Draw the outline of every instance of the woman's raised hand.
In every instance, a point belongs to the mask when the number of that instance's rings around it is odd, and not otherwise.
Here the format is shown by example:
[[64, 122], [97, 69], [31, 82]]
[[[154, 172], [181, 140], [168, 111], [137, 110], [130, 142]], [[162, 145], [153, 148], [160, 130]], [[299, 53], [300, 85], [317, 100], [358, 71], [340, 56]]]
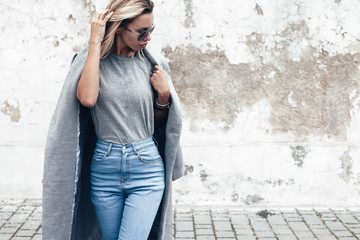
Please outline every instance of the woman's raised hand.
[[91, 28], [90, 43], [101, 43], [103, 40], [105, 34], [105, 30], [106, 22], [110, 19], [114, 12], [113, 11], [109, 12], [109, 8], [104, 11], [99, 13], [97, 13], [96, 17], [92, 20], [91, 24]]
[[152, 85], [157, 92], [158, 94], [158, 100], [160, 104], [164, 104], [168, 103], [170, 95], [170, 88], [167, 79], [166, 75], [161, 66], [155, 65], [154, 68], [154, 70], [150, 80]]

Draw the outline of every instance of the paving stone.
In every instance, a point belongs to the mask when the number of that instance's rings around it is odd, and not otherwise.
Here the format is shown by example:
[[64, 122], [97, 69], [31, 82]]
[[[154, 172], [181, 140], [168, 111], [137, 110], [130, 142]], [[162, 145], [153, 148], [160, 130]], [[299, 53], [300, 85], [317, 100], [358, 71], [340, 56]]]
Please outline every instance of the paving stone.
[[216, 231], [216, 234], [217, 238], [232, 238], [230, 237], [234, 238], [235, 236], [233, 232], [227, 231]]
[[17, 228], [4, 228], [4, 227], [0, 229], [0, 234], [13, 234], [19, 229]]
[[325, 224], [326, 225], [328, 226], [330, 230], [335, 231], [345, 231], [347, 230], [342, 223], [335, 221], [337, 222], [333, 221], [326, 221]]
[[194, 219], [195, 224], [211, 224], [211, 216], [209, 215], [196, 215], [195, 214]]
[[11, 216], [11, 218], [7, 221], [17, 223], [21, 222], [21, 223], [26, 221], [26, 220], [29, 216], [29, 214], [23, 214], [15, 213], [15, 214]]
[[291, 235], [294, 233], [288, 228], [273, 228], [274, 233], [278, 235]]
[[4, 220], [8, 220], [13, 214], [12, 212], [0, 212], [0, 219]]
[[24, 237], [32, 237], [35, 233], [35, 231], [33, 230], [23, 230], [19, 229], [21, 230], [17, 231], [15, 236]]
[[[173, 240], [226, 240], [230, 239], [247, 240], [268, 240], [272, 239], [283, 240], [309, 240], [313, 239], [320, 240], [345, 240], [360, 239], [360, 209], [355, 207], [351, 208], [339, 208], [335, 209], [323, 208], [267, 208], [268, 211], [275, 215], [270, 215], [266, 218], [259, 216], [258, 212], [264, 210], [259, 208], [231, 207], [189, 206], [174, 206], [173, 210], [174, 216]], [[42, 211], [41, 200], [33, 200], [29, 199], [19, 200], [8, 200], [0, 199], [0, 240], [4, 239], [32, 239], [37, 240], [41, 239], [42, 230], [41, 223], [41, 217]]]
[[308, 231], [309, 229], [304, 222], [289, 222], [289, 226], [295, 231], [299, 232], [300, 231]]
[[175, 236], [177, 237], [175, 238], [194, 238], [195, 236], [193, 231], [177, 231]]
[[42, 240], [42, 235], [41, 234], [37, 234], [30, 240]]
[[247, 216], [243, 215], [236, 215], [234, 216], [235, 215], [231, 216], [231, 220], [232, 224], [245, 225], [249, 224], [249, 218], [248, 220]]
[[321, 240], [337, 240], [336, 237], [335, 237], [332, 235], [317, 235], [318, 239]]
[[21, 229], [29, 229], [27, 230], [35, 229], [35, 230], [39, 228], [41, 224], [41, 221], [31, 221], [27, 220], [24, 224], [25, 225], [22, 225]]
[[358, 221], [352, 216], [348, 214], [346, 215], [340, 214], [342, 215], [337, 215], [337, 216], [343, 223], [348, 224], [359, 224], [359, 221]]
[[195, 227], [195, 229], [212, 229], [213, 228], [212, 225], [208, 224], [196, 224]]
[[214, 227], [216, 231], [225, 231], [227, 230], [231, 231], [232, 229], [230, 222], [215, 222], [214, 220]]
[[308, 231], [302, 231], [296, 232], [295, 230], [294, 234], [299, 238], [310, 238], [314, 237], [314, 234], [312, 232]]
[[252, 229], [239, 229], [235, 228], [235, 231], [237, 235], [253, 235], [253, 233]]
[[270, 225], [285, 225], [286, 223], [283, 217], [284, 216], [279, 215], [276, 215], [268, 217], [268, 221]]
[[13, 235], [14, 234], [0, 234], [0, 240], [9, 240]]
[[215, 237], [213, 236], [197, 236], [196, 239], [199, 240], [215, 240]]
[[267, 222], [263, 223], [255, 222], [253, 224], [252, 222], [252, 227], [253, 227], [255, 231], [271, 231], [271, 229]]
[[303, 217], [305, 221], [308, 225], [323, 225], [323, 224], [319, 217], [315, 215], [307, 215], [303, 216]]
[[238, 239], [241, 240], [256, 240], [256, 237], [251, 235], [247, 236], [238, 236]]
[[338, 237], [353, 237], [353, 234], [347, 231], [333, 231], [333, 234], [337, 236]]
[[312, 232], [313, 232], [317, 235], [329, 235], [331, 234], [329, 230], [327, 229], [313, 229], [312, 227]]
[[297, 240], [297, 238], [293, 235], [277, 235], [278, 239], [279, 240]]
[[179, 231], [189, 231], [193, 230], [193, 222], [188, 221], [184, 222], [186, 221], [180, 221], [176, 222], [176, 230]]
[[261, 238], [268, 237], [275, 237], [274, 233], [270, 232], [272, 231], [259, 232], [255, 231], [256, 236], [259, 237], [263, 237]]
[[211, 228], [201, 229], [197, 229], [196, 227], [195, 232], [197, 236], [200, 235], [213, 235], [214, 233], [213, 229]]

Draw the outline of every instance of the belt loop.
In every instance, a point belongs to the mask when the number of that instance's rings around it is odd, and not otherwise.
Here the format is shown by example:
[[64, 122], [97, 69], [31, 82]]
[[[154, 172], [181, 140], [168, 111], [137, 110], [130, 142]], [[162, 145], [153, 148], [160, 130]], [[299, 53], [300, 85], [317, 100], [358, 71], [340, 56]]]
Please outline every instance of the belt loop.
[[112, 148], [112, 143], [110, 143], [106, 154], [108, 157]]

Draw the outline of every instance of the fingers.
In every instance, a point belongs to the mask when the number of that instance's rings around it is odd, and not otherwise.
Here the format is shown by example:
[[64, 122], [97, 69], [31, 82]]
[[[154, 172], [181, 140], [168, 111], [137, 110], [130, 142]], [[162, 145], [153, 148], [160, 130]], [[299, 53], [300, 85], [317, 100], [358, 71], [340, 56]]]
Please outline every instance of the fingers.
[[105, 22], [107, 22], [111, 17], [113, 15], [114, 11], [110, 11], [112, 12], [108, 13], [104, 19]]
[[99, 20], [107, 22], [110, 19], [114, 12], [113, 11], [109, 12], [111, 10], [107, 9], [102, 12], [98, 13], [97, 14], [96, 18]]
[[156, 65], [155, 64], [153, 73], [156, 74], [162, 72], [163, 72], [162, 66]]

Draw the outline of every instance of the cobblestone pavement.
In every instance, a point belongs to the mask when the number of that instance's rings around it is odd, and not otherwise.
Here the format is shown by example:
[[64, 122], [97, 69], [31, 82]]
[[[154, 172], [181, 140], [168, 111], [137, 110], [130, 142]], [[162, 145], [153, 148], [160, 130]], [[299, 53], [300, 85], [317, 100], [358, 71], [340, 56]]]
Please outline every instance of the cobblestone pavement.
[[[175, 240], [187, 240], [191, 239], [202, 240], [225, 240], [229, 239], [248, 240], [291, 240], [295, 239], [300, 240], [304, 239], [309, 240], [315, 239], [320, 240], [360, 240], [360, 207], [345, 208], [307, 207], [290, 208], [280, 207], [248, 207], [220, 206], [213, 207], [207, 206], [175, 206], [173, 210], [174, 222], [173, 232]], [[0, 199], [0, 240], [41, 239], [42, 228], [41, 227], [41, 200], [37, 199], [26, 199], [22, 200]]]

